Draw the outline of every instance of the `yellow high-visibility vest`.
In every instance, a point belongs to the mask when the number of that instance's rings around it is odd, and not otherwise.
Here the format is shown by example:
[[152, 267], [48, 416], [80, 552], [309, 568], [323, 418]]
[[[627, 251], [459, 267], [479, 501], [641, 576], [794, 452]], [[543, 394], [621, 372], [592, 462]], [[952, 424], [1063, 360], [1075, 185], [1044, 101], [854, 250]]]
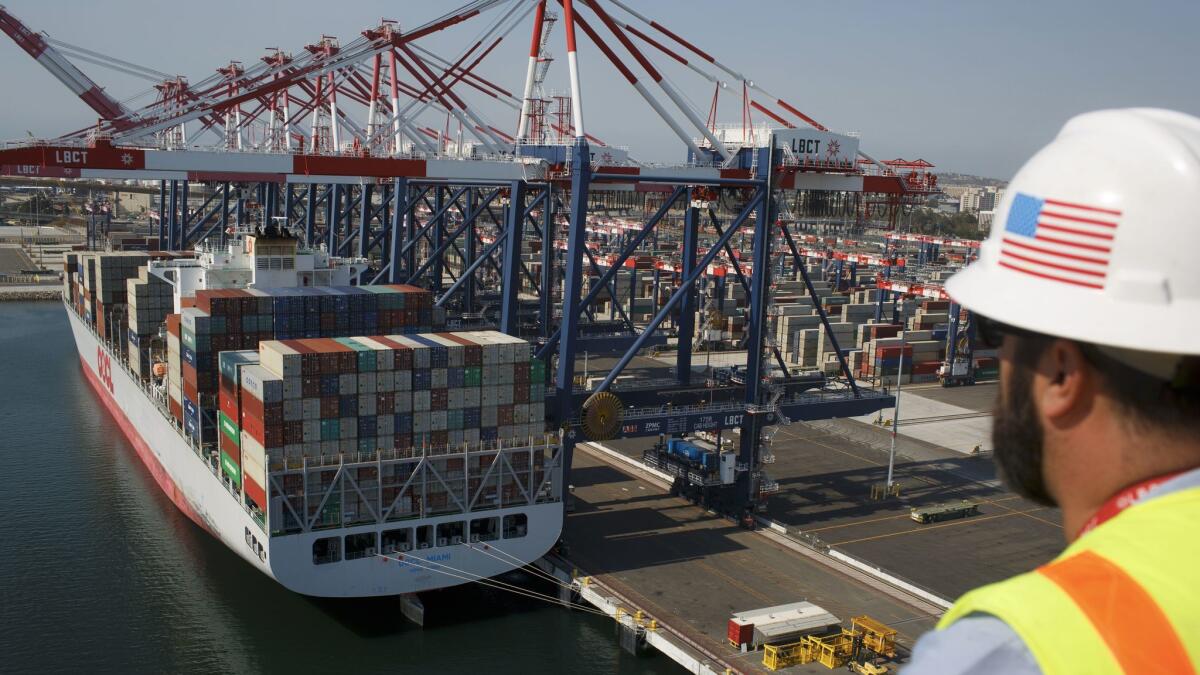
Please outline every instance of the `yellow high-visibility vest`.
[[1200, 488], [1189, 488], [1133, 505], [1077, 540], [1056, 559], [1034, 571], [971, 591], [958, 600], [937, 625], [939, 630], [972, 613], [990, 614], [1005, 622], [1024, 641], [1044, 673], [1160, 673], [1183, 674], [1200, 672]]

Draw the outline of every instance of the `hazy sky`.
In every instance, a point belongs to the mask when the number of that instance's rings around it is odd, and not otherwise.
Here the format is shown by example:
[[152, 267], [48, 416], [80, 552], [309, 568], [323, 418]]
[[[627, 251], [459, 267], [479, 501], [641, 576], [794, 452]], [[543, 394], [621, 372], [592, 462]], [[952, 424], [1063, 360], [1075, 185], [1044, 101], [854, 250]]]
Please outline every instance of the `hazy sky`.
[[[627, 0], [631, 4], [836, 131], [860, 131], [864, 150], [880, 158], [923, 157], [944, 170], [1007, 178], [1073, 114], [1098, 108], [1139, 105], [1168, 107], [1200, 115], [1200, 3], [1196, 0], [959, 1]], [[348, 42], [384, 16], [415, 27], [463, 3], [440, 0], [331, 2], [296, 0], [285, 2], [208, 0], [204, 2], [57, 0], [6, 0], [7, 9], [30, 27], [60, 40], [197, 81], [231, 59], [254, 63], [270, 46], [296, 52], [326, 33]], [[581, 33], [580, 60], [588, 131], [613, 144], [629, 146], [639, 158], [658, 161], [683, 160], [685, 148]], [[96, 116], [11, 41], [0, 36], [0, 83], [7, 100], [0, 113], [0, 139], [55, 136], [90, 124]], [[486, 77], [519, 94], [526, 67], [528, 28], [521, 25], [478, 69]], [[444, 57], [454, 58], [496, 14], [495, 10], [458, 28], [421, 41]], [[654, 59], [705, 116], [713, 93], [712, 84], [662, 57]], [[120, 99], [147, 89], [149, 83], [80, 61], [76, 65]], [[548, 89], [568, 90], [561, 20], [550, 44], [557, 59], [547, 79]], [[504, 130], [515, 126], [515, 115], [505, 107], [482, 104], [488, 120]], [[721, 119], [740, 121], [738, 101], [729, 90], [721, 96]]]

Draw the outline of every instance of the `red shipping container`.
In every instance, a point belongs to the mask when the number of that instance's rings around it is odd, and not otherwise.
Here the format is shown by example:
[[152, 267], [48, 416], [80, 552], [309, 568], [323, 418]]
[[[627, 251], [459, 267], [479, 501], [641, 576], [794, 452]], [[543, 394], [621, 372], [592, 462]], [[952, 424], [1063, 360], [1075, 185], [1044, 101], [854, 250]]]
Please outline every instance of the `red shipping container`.
[[320, 417], [325, 418], [334, 418], [339, 417], [339, 396], [323, 396], [320, 401]]
[[236, 420], [240, 419], [238, 401], [235, 395], [231, 395], [222, 388], [218, 396], [219, 409], [231, 420]]
[[284, 446], [283, 422], [273, 424], [266, 424], [260, 419], [252, 415], [248, 415], [243, 411], [241, 428], [265, 448], [276, 448]]
[[446, 389], [434, 389], [430, 391], [431, 410], [446, 410], [448, 405], [448, 393]]
[[195, 386], [197, 383], [197, 374], [194, 366], [181, 359], [181, 379], [185, 384], [189, 383]]
[[869, 324], [864, 327], [865, 335], [871, 340], [896, 337], [900, 332], [902, 327], [895, 324]]
[[321, 383], [320, 376], [312, 375], [310, 376], [303, 376], [301, 379], [301, 396], [304, 398], [313, 398], [321, 396]]
[[912, 351], [911, 345], [905, 345], [902, 347], [898, 346], [885, 346], [877, 347], [876, 352], [876, 357], [888, 359], [898, 358], [902, 355], [906, 358], [911, 359]]
[[183, 415], [182, 404], [168, 397], [168, 408], [172, 415], [178, 422], [182, 423], [183, 419]]
[[276, 402], [278, 403], [264, 404], [262, 419], [265, 425], [270, 426], [279, 425], [284, 423], [283, 412], [283, 402]]
[[243, 487], [247, 498], [255, 503], [262, 509], [266, 509], [266, 498], [264, 489], [258, 485], [254, 479], [244, 473], [243, 478]]
[[435, 431], [430, 433], [430, 446], [437, 448], [448, 446], [448, 431]]
[[304, 442], [303, 422], [298, 420], [283, 423], [283, 435], [285, 444], [295, 444]]
[[243, 391], [240, 400], [240, 410], [242, 414], [250, 414], [262, 420], [264, 416], [264, 407], [261, 401], [248, 392]]
[[219, 446], [222, 451], [229, 455], [232, 460], [240, 466], [240, 449], [239, 444], [223, 433], [218, 434], [220, 439]]
[[920, 375], [929, 374], [936, 374], [936, 373], [942, 364], [941, 361], [927, 361], [923, 362], [918, 362], [912, 365], [911, 373]]
[[754, 624], [748, 623], [740, 623], [735, 619], [730, 619], [728, 623], [727, 636], [731, 644], [738, 647], [744, 644], [751, 644], [753, 640]]
[[251, 414], [243, 408], [240, 422], [241, 430], [245, 432], [265, 447], [264, 436], [264, 424], [260, 418]]
[[185, 398], [194, 401], [198, 401], [198, 390], [195, 384], [184, 379], [182, 383], [182, 391]]
[[394, 409], [394, 399], [395, 395], [394, 392], [389, 392], [385, 393], [379, 393], [376, 397], [376, 415], [383, 415], [390, 414]]
[[167, 330], [169, 334], [178, 338], [181, 337], [181, 316], [178, 314], [169, 314], [166, 319]]

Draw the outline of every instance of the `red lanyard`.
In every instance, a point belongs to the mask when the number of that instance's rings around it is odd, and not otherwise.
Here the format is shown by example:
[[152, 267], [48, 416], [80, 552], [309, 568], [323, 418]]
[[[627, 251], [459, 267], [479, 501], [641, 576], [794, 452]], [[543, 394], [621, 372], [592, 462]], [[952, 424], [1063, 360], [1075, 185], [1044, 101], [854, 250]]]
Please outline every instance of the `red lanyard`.
[[1092, 518], [1085, 524], [1077, 534], [1076, 539], [1086, 534], [1100, 525], [1111, 519], [1126, 509], [1140, 501], [1148, 492], [1185, 472], [1180, 471], [1149, 479], [1127, 487], [1122, 490], [1105, 502]]

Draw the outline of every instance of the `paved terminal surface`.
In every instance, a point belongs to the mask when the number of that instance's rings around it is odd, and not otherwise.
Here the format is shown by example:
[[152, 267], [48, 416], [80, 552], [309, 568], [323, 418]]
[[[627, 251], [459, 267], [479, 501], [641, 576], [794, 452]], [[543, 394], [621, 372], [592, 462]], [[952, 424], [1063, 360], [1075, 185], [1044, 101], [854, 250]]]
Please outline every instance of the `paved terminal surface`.
[[[780, 427], [771, 444], [776, 461], [765, 468], [780, 485], [780, 491], [769, 499], [767, 515], [793, 533], [808, 535], [951, 601], [974, 587], [1026, 571], [1054, 557], [1064, 547], [1059, 511], [1034, 504], [1007, 491], [997, 478], [990, 456], [972, 456], [901, 434], [898, 440], [895, 480], [901, 487], [901, 497], [878, 501], [871, 498], [871, 487], [886, 481], [890, 432], [882, 428], [846, 418]], [[978, 502], [980, 514], [963, 519], [930, 524], [912, 522], [909, 508], [962, 499]], [[996, 387], [929, 390], [937, 397], [946, 394], [953, 405], [989, 409]], [[606, 441], [604, 445], [638, 461], [655, 438]]]
[[902, 387], [902, 392], [910, 392], [924, 398], [980, 412], [991, 412], [998, 390], [998, 385], [994, 383], [982, 383], [970, 386], [945, 388], [938, 384], [906, 385]]
[[[573, 475], [575, 510], [568, 518], [565, 529], [569, 557], [583, 573], [593, 576], [703, 648], [742, 672], [765, 672], [761, 651], [739, 654], [730, 647], [725, 636], [731, 613], [803, 600], [818, 604], [848, 623], [851, 616], [867, 614], [897, 628], [902, 652], [906, 654], [916, 637], [933, 626], [937, 618], [870, 585], [794, 551], [770, 536], [741, 529], [731, 522], [670, 495], [649, 481], [635, 478], [595, 457], [581, 446], [576, 452]], [[822, 665], [810, 664], [788, 672], [829, 672]]]
[[0, 274], [18, 274], [25, 271], [38, 269], [37, 267], [21, 247], [14, 245], [0, 245]]

